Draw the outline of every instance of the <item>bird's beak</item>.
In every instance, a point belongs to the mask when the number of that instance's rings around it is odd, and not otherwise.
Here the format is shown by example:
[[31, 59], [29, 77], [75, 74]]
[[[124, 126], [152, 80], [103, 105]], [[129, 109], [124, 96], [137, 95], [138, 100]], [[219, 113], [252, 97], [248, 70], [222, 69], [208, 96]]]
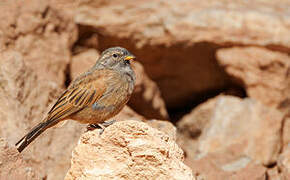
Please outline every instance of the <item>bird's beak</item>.
[[132, 55], [129, 55], [125, 57], [125, 60], [132, 60], [136, 59], [136, 57]]

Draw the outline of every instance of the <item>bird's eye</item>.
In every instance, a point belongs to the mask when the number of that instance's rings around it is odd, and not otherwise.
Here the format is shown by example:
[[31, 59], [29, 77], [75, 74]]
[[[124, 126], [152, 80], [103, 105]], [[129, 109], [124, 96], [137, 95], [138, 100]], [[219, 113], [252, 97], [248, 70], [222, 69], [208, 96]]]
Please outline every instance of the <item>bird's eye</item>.
[[119, 56], [117, 54], [113, 54], [113, 57], [116, 58]]

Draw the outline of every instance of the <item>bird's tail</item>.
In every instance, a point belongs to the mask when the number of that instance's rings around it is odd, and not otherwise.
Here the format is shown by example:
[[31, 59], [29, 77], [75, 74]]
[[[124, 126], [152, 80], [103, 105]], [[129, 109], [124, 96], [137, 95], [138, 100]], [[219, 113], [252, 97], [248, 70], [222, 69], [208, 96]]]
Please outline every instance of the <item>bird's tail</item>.
[[20, 153], [21, 152], [36, 138], [48, 128], [56, 124], [57, 122], [47, 120], [49, 121], [46, 121], [42, 122], [37, 125], [28, 133], [18, 141], [15, 145], [18, 146], [17, 149]]

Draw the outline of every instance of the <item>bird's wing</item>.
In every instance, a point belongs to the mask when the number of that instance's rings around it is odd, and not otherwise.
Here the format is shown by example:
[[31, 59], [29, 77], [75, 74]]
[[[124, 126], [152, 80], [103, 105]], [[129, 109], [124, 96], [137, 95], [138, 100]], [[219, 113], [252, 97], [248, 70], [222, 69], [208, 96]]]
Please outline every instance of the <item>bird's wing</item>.
[[106, 91], [106, 84], [105, 82], [111, 72], [107, 70], [98, 70], [97, 72], [93, 72], [90, 74], [84, 74], [75, 80], [61, 96], [49, 112], [47, 120], [52, 121], [63, 119], [68, 116], [79, 111], [88, 106], [91, 105], [103, 96]]

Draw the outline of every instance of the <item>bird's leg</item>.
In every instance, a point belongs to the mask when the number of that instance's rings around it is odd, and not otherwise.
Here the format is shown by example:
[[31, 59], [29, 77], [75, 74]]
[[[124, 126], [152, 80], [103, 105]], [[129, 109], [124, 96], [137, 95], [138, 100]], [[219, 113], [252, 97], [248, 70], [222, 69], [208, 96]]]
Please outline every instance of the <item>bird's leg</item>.
[[117, 121], [115, 120], [108, 120], [110, 121], [106, 121], [102, 123], [98, 124], [101, 128], [100, 133], [100, 135], [104, 132], [105, 128], [115, 123]]
[[110, 121], [105, 121], [102, 123], [98, 125], [100, 125], [106, 127], [107, 127], [115, 123], [117, 121], [115, 120], [108, 120]]
[[100, 131], [100, 135], [104, 132], [105, 128], [111, 125], [117, 121], [115, 120], [108, 120], [110, 121], [106, 121], [102, 123], [96, 124], [89, 124], [87, 127], [87, 131], [90, 131], [96, 129], [101, 129]]

